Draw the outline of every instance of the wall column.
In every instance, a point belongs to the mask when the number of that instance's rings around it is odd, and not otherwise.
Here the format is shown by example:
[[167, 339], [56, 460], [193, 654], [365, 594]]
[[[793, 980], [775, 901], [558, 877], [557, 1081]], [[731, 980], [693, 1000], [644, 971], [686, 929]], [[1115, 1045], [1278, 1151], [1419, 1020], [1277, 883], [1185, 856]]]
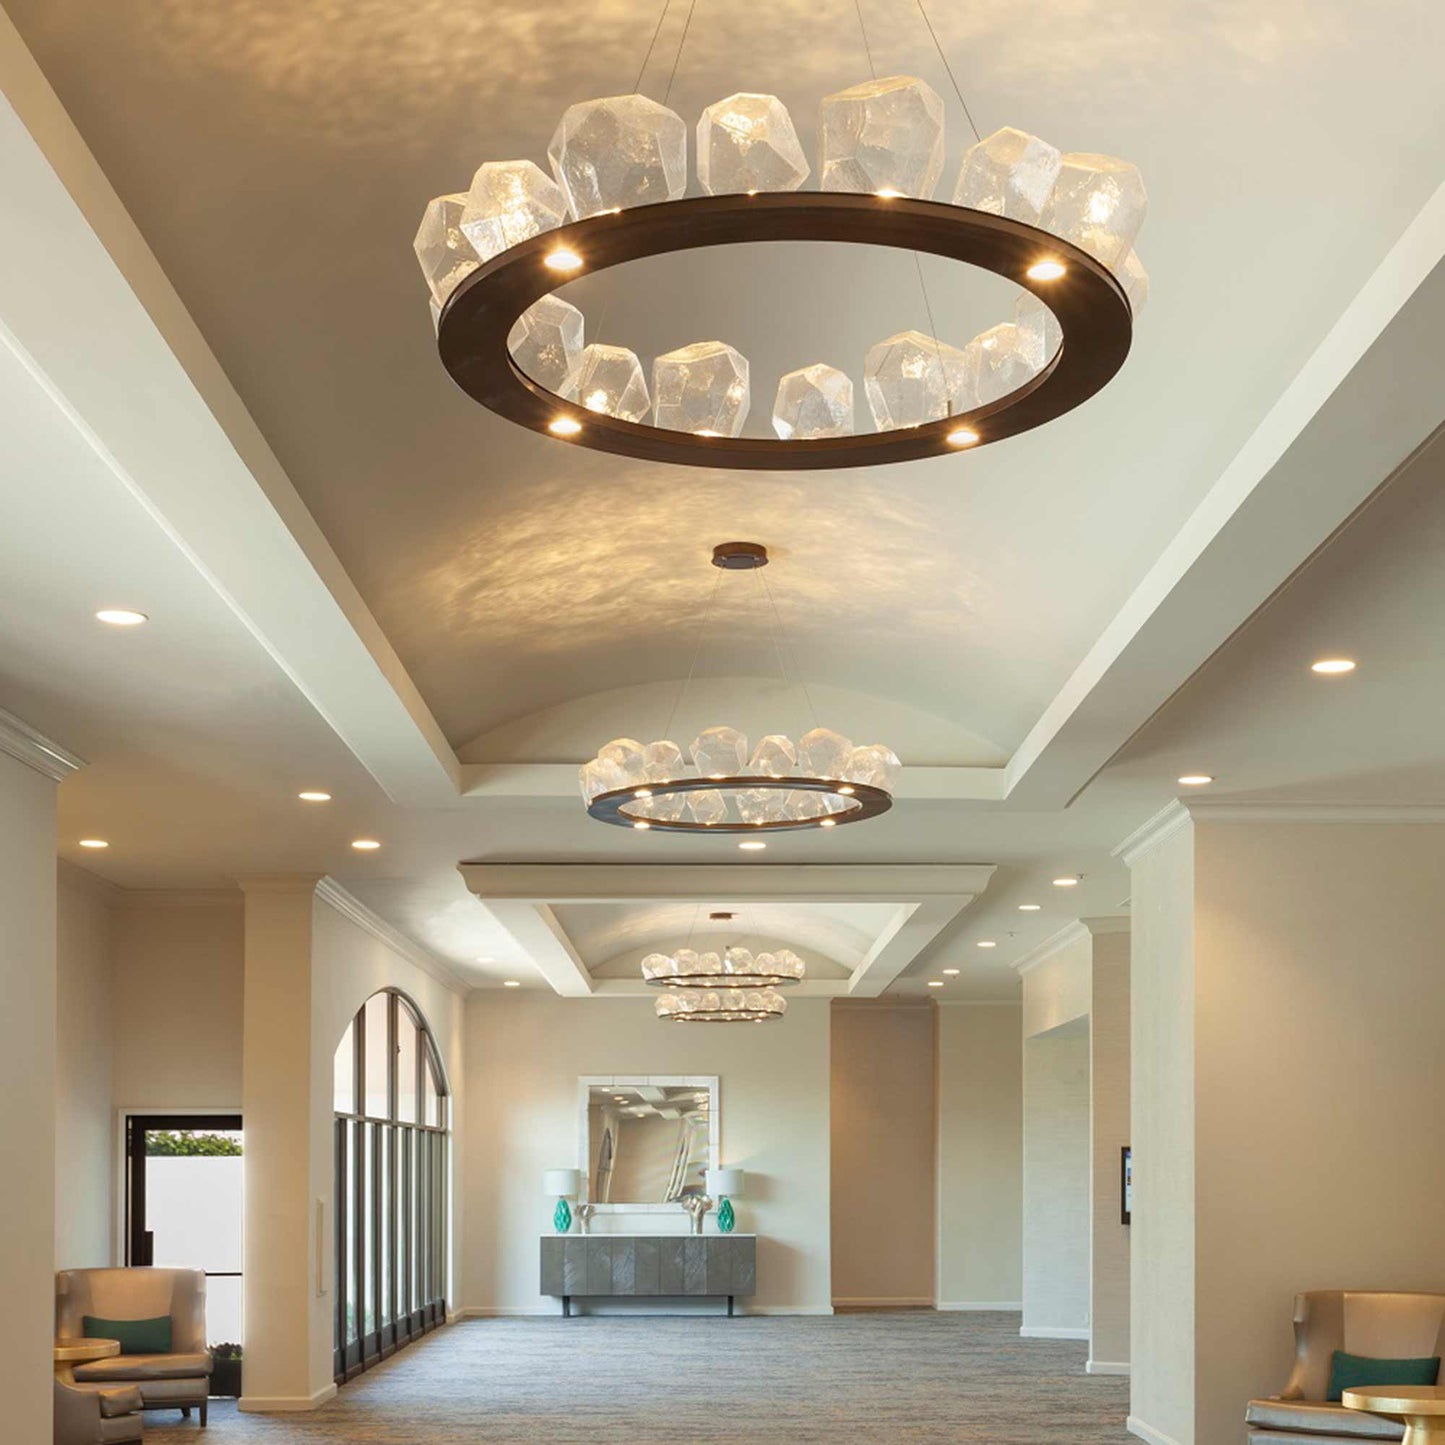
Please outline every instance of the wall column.
[[318, 875], [245, 879], [245, 958], [243, 1062], [243, 1112], [246, 1151], [245, 1272], [246, 1355], [242, 1411], [310, 1410], [334, 1393], [328, 1370], [319, 1380], [312, 1326], [319, 1266], [329, 1279], [330, 1261], [319, 1259], [313, 1177], [312, 959]]
[[1445, 1158], [1428, 1125], [1445, 1085], [1439, 1022], [1445, 1015], [1445, 971], [1438, 961], [1445, 929], [1445, 825], [1421, 809], [1295, 807], [1281, 810], [1195, 803], [1171, 809], [1122, 851], [1133, 872], [1135, 1037], [1134, 1362], [1131, 1429], [1156, 1445], [1203, 1445], [1240, 1436], [1246, 1402], [1281, 1388], [1292, 1360], [1291, 1306], [1297, 1291], [1325, 1288], [1439, 1290], [1445, 1242]]
[[5, 1184], [4, 1230], [0, 1230], [0, 1357], [6, 1361], [6, 1434], [14, 1440], [41, 1441], [52, 1439], [55, 1220], [56, 1014], [56, 783], [81, 763], [10, 715], [0, 711], [0, 999], [0, 1100], [0, 1149], [11, 1164]]

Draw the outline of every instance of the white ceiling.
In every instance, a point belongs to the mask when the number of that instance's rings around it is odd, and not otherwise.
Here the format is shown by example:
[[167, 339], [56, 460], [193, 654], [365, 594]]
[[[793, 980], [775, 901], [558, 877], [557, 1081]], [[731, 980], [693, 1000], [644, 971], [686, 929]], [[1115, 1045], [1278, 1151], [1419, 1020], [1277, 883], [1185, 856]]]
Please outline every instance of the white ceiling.
[[[1438, 424], [1443, 295], [1445, 119], [1434, 99], [1445, 17], [1423, 4], [1348, 5], [989, 8], [934, 16], [983, 124], [1021, 123], [1069, 146], [1114, 150], [1144, 165], [1152, 203], [1142, 245], [1156, 289], [1125, 372], [1065, 422], [974, 455], [882, 472], [798, 478], [677, 472], [555, 446], [477, 412], [439, 371], [408, 241], [421, 203], [487, 157], [540, 153], [567, 101], [625, 87], [657, 10], [550, 10], [361, 4], [339, 14], [255, 0], [209, 8], [134, 0], [4, 0], [65, 108], [47, 98], [13, 35], [0, 34], [0, 85], [31, 133], [0, 114], [0, 341], [6, 527], [0, 530], [0, 703], [91, 761], [62, 791], [62, 853], [126, 888], [215, 887], [248, 872], [324, 871], [472, 983], [546, 980], [531, 950], [461, 883], [456, 863], [737, 863], [726, 840], [643, 839], [584, 818], [570, 769], [609, 735], [662, 727], [684, 672], [711, 543], [756, 536], [817, 705], [859, 740], [894, 741], [911, 768], [894, 812], [866, 827], [781, 839], [745, 870], [796, 863], [997, 865], [985, 892], [910, 960], [896, 991], [958, 966], [954, 995], [1010, 997], [1010, 962], [1073, 917], [1120, 913], [1128, 879], [1108, 850], [1202, 767], [1221, 796], [1299, 801], [1444, 802], [1438, 657], [1440, 460], [1426, 454], [1241, 632], [1229, 638]], [[765, 263], [733, 254], [617, 285], [607, 327], [658, 350], [728, 320], [758, 364], [782, 336], [810, 333], [845, 357], [914, 316], [915, 294], [875, 255]], [[702, 8], [673, 95], [684, 115], [733, 88], [778, 88], [807, 130], [819, 94], [858, 78], [850, 31], [793, 8], [716, 16]], [[777, 685], [759, 599], [733, 584], [677, 732], [726, 716], [754, 730], [803, 727], [801, 699]], [[558, 906], [580, 955], [603, 979], [678, 924], [652, 900]], [[846, 971], [888, 904], [782, 902], [766, 926]], [[907, 5], [868, 7], [884, 66], [938, 76]], [[943, 329], [977, 330], [989, 292], [930, 274]], [[1306, 672], [1315, 649], [1357, 651], [1360, 673], [1335, 685]], [[152, 623], [121, 635], [90, 620], [102, 604], [140, 606]], [[327, 786], [336, 802], [307, 810], [294, 793]], [[94, 833], [113, 841], [99, 860], [73, 845]], [[346, 845], [364, 833], [386, 845], [365, 858]]]

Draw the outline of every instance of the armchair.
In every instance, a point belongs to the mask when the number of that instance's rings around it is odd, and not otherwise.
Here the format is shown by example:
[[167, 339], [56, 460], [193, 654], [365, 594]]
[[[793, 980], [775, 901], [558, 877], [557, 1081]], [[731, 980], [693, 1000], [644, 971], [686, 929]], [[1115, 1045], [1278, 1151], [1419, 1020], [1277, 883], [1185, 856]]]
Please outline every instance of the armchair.
[[70, 1270], [57, 1274], [57, 1334], [64, 1336], [83, 1336], [85, 1315], [112, 1320], [144, 1320], [169, 1315], [172, 1325], [171, 1353], [122, 1355], [75, 1366], [73, 1374], [77, 1385], [137, 1385], [146, 1410], [176, 1408], [188, 1417], [193, 1406], [199, 1408], [201, 1425], [207, 1424], [209, 1381], [213, 1363], [206, 1342], [204, 1271], [148, 1267]]
[[139, 1389], [132, 1385], [110, 1387], [73, 1385], [57, 1377], [54, 1387], [54, 1445], [126, 1445], [143, 1440], [143, 1403]]
[[1401, 1423], [1351, 1410], [1327, 1400], [1334, 1350], [1380, 1359], [1418, 1358], [1445, 1355], [1445, 1295], [1407, 1292], [1313, 1291], [1296, 1295], [1294, 1313], [1296, 1358], [1288, 1383], [1278, 1396], [1250, 1401], [1247, 1409], [1248, 1445], [1358, 1445], [1361, 1440], [1401, 1440], [1405, 1429]]

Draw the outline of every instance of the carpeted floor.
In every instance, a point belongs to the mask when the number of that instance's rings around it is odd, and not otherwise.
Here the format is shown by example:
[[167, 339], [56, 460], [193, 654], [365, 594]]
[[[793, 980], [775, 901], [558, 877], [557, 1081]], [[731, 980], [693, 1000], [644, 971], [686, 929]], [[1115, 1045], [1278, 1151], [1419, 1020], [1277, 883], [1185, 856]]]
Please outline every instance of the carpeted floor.
[[438, 1331], [342, 1389], [337, 1399], [313, 1414], [286, 1417], [246, 1415], [215, 1401], [206, 1433], [169, 1415], [150, 1417], [145, 1438], [165, 1445], [206, 1440], [208, 1445], [351, 1445], [581, 1445], [643, 1445], [648, 1442], [730, 1445], [764, 1441], [803, 1445], [1043, 1445], [1126, 1445], [1127, 1380], [1085, 1375], [1083, 1343], [1021, 1340], [1015, 1314], [913, 1313], [811, 1317], [602, 1317], [472, 1320]]

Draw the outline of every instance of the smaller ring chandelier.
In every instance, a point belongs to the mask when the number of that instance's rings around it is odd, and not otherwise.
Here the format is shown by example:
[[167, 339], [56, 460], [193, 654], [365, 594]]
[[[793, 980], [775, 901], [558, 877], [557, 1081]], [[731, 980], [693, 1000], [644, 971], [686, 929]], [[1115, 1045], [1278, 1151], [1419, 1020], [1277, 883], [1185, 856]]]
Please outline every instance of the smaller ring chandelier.
[[[644, 982], [664, 990], [654, 1006], [658, 1018], [678, 1022], [759, 1022], [782, 1017], [786, 1013], [787, 1001], [777, 989], [802, 983], [806, 971], [804, 961], [788, 948], [753, 951], [740, 945], [700, 952], [686, 946], [669, 954], [653, 953], [643, 958], [641, 965]], [[716, 921], [732, 920], [732, 913], [712, 913], [709, 918]]]
[[[713, 726], [700, 732], [689, 747], [692, 771], [680, 746], [666, 738], [645, 744], [631, 738], [613, 739], [579, 770], [580, 791], [590, 817], [618, 826], [680, 833], [751, 834], [837, 826], [865, 820], [889, 810], [901, 764], [894, 751], [878, 743], [857, 746], [836, 731], [816, 726], [795, 743], [783, 734], [767, 734], [750, 753], [746, 735], [731, 726]], [[756, 570], [768, 565], [767, 549], [757, 543], [733, 542], [715, 547], [712, 564], [726, 571]]]
[[[812, 172], [787, 109], [777, 96], [742, 91], [705, 108], [696, 126], [695, 172], [703, 195], [688, 197], [688, 128], [678, 113], [639, 93], [583, 101], [564, 112], [548, 150], [551, 176], [530, 160], [487, 161], [466, 191], [437, 197], [427, 206], [414, 246], [427, 280], [442, 363], [460, 387], [483, 406], [534, 431], [600, 450], [675, 464], [776, 470], [880, 465], [987, 444], [1043, 424], [1082, 404], [1122, 367], [1149, 281], [1133, 247], [1147, 208], [1143, 181], [1136, 166], [1108, 155], [1063, 152], [1038, 137], [1008, 126], [980, 139], [966, 152], [951, 203], [933, 200], [945, 159], [945, 105], [920, 78], [893, 75], [824, 97], [819, 122], [819, 191], [800, 190]], [[869, 244], [928, 254], [988, 270], [1021, 287], [1013, 315], [959, 346], [910, 328], [880, 340], [860, 360], [871, 431], [855, 424], [854, 376], [821, 358], [778, 379], [768, 435], [743, 436], [751, 400], [749, 360], [722, 339], [700, 340], [654, 358], [650, 372], [627, 346], [586, 340], [584, 313], [554, 292], [571, 279], [645, 257], [720, 245], [764, 241]], [[921, 264], [918, 281], [933, 325]]]

